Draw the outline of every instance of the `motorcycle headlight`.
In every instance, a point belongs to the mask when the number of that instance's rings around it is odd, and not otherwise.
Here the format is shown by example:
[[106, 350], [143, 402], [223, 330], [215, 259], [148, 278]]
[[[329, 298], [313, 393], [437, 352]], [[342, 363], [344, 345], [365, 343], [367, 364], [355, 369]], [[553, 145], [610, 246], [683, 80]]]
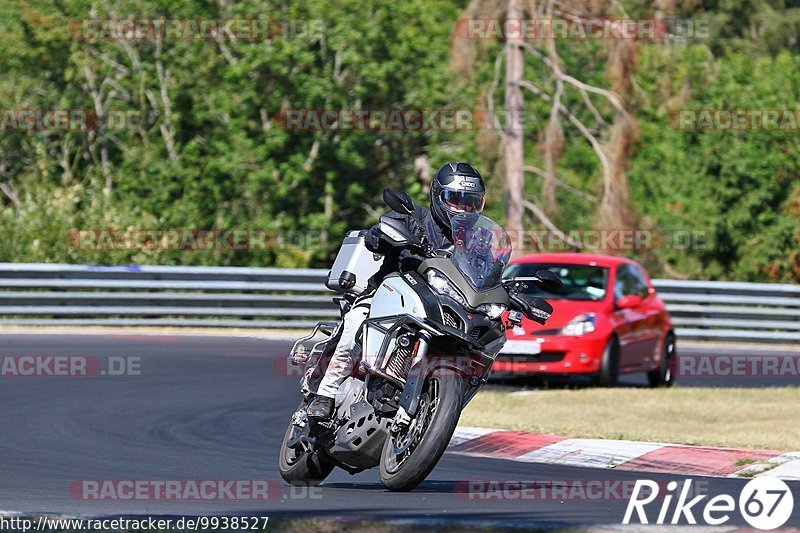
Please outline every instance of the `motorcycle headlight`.
[[595, 331], [596, 317], [596, 313], [583, 313], [575, 317], [565, 326], [561, 330], [561, 334], [572, 336], [580, 336]]
[[462, 305], [467, 306], [466, 302], [464, 298], [453, 286], [447, 278], [436, 270], [427, 270], [426, 275], [429, 284], [434, 291], [440, 295], [447, 296], [455, 300]]
[[491, 319], [497, 319], [501, 314], [507, 310], [507, 306], [500, 304], [484, 304], [477, 307], [476, 308], [477, 311], [484, 314]]

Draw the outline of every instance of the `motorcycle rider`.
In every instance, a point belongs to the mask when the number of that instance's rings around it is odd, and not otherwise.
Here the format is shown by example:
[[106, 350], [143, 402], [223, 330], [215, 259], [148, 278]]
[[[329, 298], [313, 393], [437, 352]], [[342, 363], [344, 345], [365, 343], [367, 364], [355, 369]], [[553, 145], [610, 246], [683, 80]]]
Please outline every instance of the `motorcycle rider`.
[[[307, 416], [323, 420], [330, 419], [333, 414], [336, 393], [341, 385], [352, 372], [359, 358], [351, 354], [358, 333], [369, 312], [372, 295], [385, 276], [393, 272], [415, 271], [424, 258], [422, 250], [398, 249], [382, 246], [378, 223], [367, 232], [365, 243], [370, 250], [385, 255], [381, 269], [369, 280], [368, 290], [356, 299], [351, 308], [343, 317], [341, 336], [314, 397], [307, 409]], [[481, 213], [484, 207], [486, 187], [480, 174], [472, 165], [462, 162], [451, 162], [444, 165], [436, 172], [430, 191], [430, 209], [416, 205], [414, 216], [392, 212], [388, 216], [403, 220], [410, 231], [419, 230], [417, 221], [423, 221], [422, 228], [429, 245], [440, 254], [452, 254], [451, 219], [453, 215], [466, 212]]]

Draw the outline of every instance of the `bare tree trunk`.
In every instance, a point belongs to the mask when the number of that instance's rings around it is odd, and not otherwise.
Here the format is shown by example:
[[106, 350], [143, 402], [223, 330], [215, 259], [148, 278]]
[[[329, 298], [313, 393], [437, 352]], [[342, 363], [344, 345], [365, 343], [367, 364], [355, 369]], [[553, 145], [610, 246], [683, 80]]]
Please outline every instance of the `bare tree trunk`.
[[[524, 103], [521, 84], [524, 72], [524, 54], [521, 37], [509, 38], [506, 43], [505, 106], [504, 164], [506, 177], [506, 230], [517, 240], [523, 230], [524, 212], [524, 144], [523, 127]], [[522, 0], [508, 0], [507, 19], [523, 19]]]
[[420, 154], [414, 158], [413, 167], [417, 180], [421, 183], [426, 194], [429, 193], [432, 180], [432, 175], [430, 161], [427, 154]]
[[600, 212], [600, 224], [603, 229], [626, 229], [635, 223], [635, 216], [629, 202], [629, 191], [626, 173], [630, 158], [633, 143], [637, 137], [637, 126], [632, 116], [627, 113], [617, 115], [611, 134], [609, 145], [611, 167], [609, 179], [604, 185], [604, 193], [601, 201]]
[[73, 176], [70, 161], [70, 156], [72, 145], [71, 141], [66, 134], [65, 134], [61, 141], [61, 159], [59, 160], [59, 164], [62, 168], [64, 172], [63, 183], [67, 184], [71, 183]]
[[155, 54], [157, 71], [160, 88], [160, 94], [162, 103], [163, 119], [160, 125], [160, 130], [164, 139], [169, 158], [173, 162], [178, 161], [178, 156], [174, 141], [175, 137], [175, 130], [172, 123], [171, 104], [168, 93], [168, 88], [170, 76], [170, 71], [164, 68], [161, 58], [162, 47], [160, 38], [157, 33]]
[[325, 228], [321, 232], [321, 241], [324, 246], [327, 246], [330, 237], [328, 229], [333, 222], [334, 208], [333, 198], [334, 188], [331, 180], [327, 178], [325, 185], [324, 208], [324, 213], [326, 224]]
[[21, 203], [17, 194], [11, 187], [8, 183], [4, 183], [0, 182], [0, 189], [12, 202], [16, 208], [21, 208]]
[[101, 167], [105, 180], [105, 185], [103, 190], [105, 197], [110, 197], [112, 188], [112, 181], [110, 164], [106, 138], [105, 112], [102, 100], [101, 89], [96, 82], [94, 74], [88, 65], [84, 65], [83, 71], [88, 85], [95, 109], [97, 125], [96, 139], [100, 146], [100, 155]]
[[609, 58], [608, 77], [615, 92], [622, 97], [623, 110], [618, 112], [613, 125], [610, 139], [607, 147], [610, 161], [610, 171], [604, 184], [604, 189], [600, 209], [600, 224], [603, 229], [626, 229], [634, 225], [636, 216], [630, 204], [628, 183], [626, 174], [633, 151], [633, 146], [638, 137], [638, 128], [635, 120], [629, 110], [633, 83], [633, 76], [636, 60], [635, 45], [627, 41], [614, 42]]
[[551, 215], [558, 215], [558, 201], [556, 191], [558, 183], [556, 176], [556, 165], [559, 158], [565, 142], [563, 132], [558, 117], [560, 97], [558, 102], [552, 109], [551, 116], [546, 129], [542, 148], [544, 153], [545, 172], [542, 187], [542, 195], [545, 211]]
[[[563, 78], [559, 75], [555, 76], [556, 89], [553, 99], [549, 121], [545, 129], [542, 145], [546, 173], [542, 186], [542, 196], [545, 210], [550, 216], [558, 215], [556, 166], [558, 161], [561, 157], [565, 142], [563, 132], [559, 120], [559, 115], [563, 90]], [[548, 55], [557, 73], [560, 74], [559, 62], [560, 58], [557, 53], [554, 38], [547, 41]], [[546, 17], [552, 20], [552, 2], [547, 2]]]

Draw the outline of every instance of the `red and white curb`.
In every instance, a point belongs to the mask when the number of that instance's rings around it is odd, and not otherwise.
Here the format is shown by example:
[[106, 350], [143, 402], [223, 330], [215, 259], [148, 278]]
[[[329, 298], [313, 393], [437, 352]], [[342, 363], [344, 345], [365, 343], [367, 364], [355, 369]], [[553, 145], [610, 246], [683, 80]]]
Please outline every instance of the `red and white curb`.
[[706, 446], [696, 446], [649, 442], [578, 438], [471, 427], [457, 427], [448, 448], [448, 452], [473, 456], [496, 458], [517, 461], [583, 467], [616, 469], [620, 470], [720, 477], [752, 477], [767, 471], [772, 476], [787, 480], [800, 480], [800, 452], [786, 452], [767, 450], [756, 450]]

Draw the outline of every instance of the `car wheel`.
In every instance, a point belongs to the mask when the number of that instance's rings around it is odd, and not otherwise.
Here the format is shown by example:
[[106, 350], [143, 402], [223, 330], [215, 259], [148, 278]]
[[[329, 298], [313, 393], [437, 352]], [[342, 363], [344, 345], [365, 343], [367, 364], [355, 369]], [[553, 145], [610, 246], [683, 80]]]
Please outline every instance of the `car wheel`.
[[665, 339], [662, 350], [663, 351], [660, 363], [658, 368], [648, 373], [648, 379], [651, 387], [668, 387], [673, 385], [675, 380], [676, 352], [676, 344], [674, 334], [668, 333]]
[[594, 377], [594, 383], [602, 387], [611, 387], [616, 385], [619, 372], [619, 343], [616, 337], [612, 336], [607, 343], [602, 356], [600, 370]]

